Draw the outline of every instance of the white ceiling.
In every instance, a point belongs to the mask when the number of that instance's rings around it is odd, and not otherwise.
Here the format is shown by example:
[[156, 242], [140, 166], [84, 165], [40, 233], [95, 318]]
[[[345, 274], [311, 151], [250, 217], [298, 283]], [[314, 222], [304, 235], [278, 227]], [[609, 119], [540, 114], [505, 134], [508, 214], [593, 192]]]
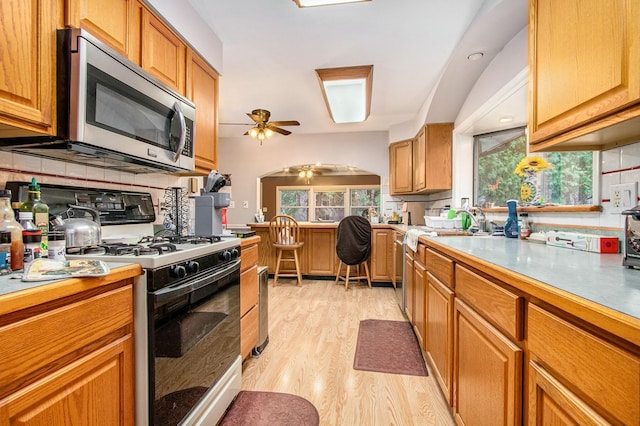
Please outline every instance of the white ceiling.
[[[479, 75], [500, 50], [526, 23], [527, 0], [373, 0], [369, 2], [299, 9], [292, 0], [188, 0], [194, 8], [220, 38], [223, 45], [223, 67], [221, 71], [219, 107], [220, 137], [240, 137], [249, 127], [225, 125], [221, 123], [252, 123], [245, 114], [256, 108], [271, 110], [271, 120], [299, 120], [302, 126], [286, 128], [297, 134], [373, 131], [387, 131], [391, 126], [414, 120], [428, 98], [432, 95], [431, 109], [425, 117], [429, 122], [454, 120], [468, 92]], [[326, 109], [314, 69], [370, 64], [374, 65], [371, 116], [363, 123], [338, 125], [332, 122]], [[486, 52], [481, 61], [469, 62], [465, 57], [476, 51]]]

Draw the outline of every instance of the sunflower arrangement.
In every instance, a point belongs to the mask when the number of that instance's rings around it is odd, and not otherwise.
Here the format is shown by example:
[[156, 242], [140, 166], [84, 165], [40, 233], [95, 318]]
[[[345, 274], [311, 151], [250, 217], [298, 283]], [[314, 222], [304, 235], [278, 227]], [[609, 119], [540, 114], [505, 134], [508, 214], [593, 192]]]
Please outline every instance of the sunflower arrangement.
[[547, 170], [554, 166], [541, 156], [527, 156], [520, 161], [514, 170], [514, 174], [524, 177], [526, 177], [528, 172], [537, 172]]

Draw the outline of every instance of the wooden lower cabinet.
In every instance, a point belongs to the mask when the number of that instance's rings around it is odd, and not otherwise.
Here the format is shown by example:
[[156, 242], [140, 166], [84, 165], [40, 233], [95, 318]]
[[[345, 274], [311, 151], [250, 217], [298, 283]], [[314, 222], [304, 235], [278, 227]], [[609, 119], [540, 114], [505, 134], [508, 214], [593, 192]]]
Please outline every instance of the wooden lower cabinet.
[[433, 372], [448, 402], [452, 404], [452, 373], [453, 351], [453, 320], [454, 292], [428, 271], [426, 281], [427, 285], [426, 294], [426, 330], [425, 351]]
[[241, 354], [243, 359], [248, 358], [258, 341], [258, 266], [258, 237], [252, 237], [242, 241], [241, 246], [241, 264], [240, 287], [240, 332]]
[[96, 289], [71, 296], [69, 302], [60, 299], [0, 317], [0, 354], [3, 364], [0, 375], [0, 423], [4, 425], [38, 425], [61, 424], [96, 425], [133, 425], [134, 421], [133, 314], [133, 279], [128, 279], [106, 286], [105, 290]]
[[[629, 352], [535, 304], [529, 303], [527, 311], [528, 324], [529, 372], [529, 424], [613, 424], [640, 425], [640, 357]], [[547, 423], [551, 419], [562, 419], [556, 423]], [[599, 421], [602, 416], [606, 421]]]
[[523, 351], [461, 300], [455, 299], [454, 334], [453, 409], [456, 422], [460, 425], [484, 425], [489, 426], [522, 424], [522, 399]]
[[305, 245], [306, 258], [301, 262], [307, 267], [303, 269], [305, 274], [323, 276], [336, 274], [337, 267], [336, 244], [336, 233], [335, 229], [316, 229], [312, 230], [308, 229], [303, 231], [304, 233], [303, 238]]
[[373, 229], [372, 234], [372, 238], [371, 265], [370, 269], [372, 281], [380, 281], [391, 282], [393, 273], [393, 260], [394, 240], [395, 234], [393, 230], [389, 228], [390, 229]]
[[424, 349], [426, 345], [425, 323], [426, 293], [426, 267], [415, 259], [414, 260], [413, 277], [414, 295], [412, 323], [413, 323], [413, 328], [421, 348]]
[[413, 256], [414, 252], [408, 247], [406, 248], [405, 257], [404, 278], [403, 285], [405, 289], [405, 313], [407, 316], [408, 320], [412, 325], [414, 322], [414, 304], [415, 296], [414, 273], [414, 258]]

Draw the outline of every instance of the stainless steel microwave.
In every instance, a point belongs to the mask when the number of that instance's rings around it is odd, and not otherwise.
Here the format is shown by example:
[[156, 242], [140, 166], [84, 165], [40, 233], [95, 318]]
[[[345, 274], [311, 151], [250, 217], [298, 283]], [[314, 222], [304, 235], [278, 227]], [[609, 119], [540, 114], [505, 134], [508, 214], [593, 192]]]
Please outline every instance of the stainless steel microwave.
[[99, 167], [111, 168], [134, 173], [144, 173], [160, 171], [177, 172], [192, 172], [194, 167], [195, 105], [137, 66], [83, 30], [75, 29], [58, 30], [57, 81], [57, 134], [53, 137], [33, 137], [0, 139], [0, 149]]

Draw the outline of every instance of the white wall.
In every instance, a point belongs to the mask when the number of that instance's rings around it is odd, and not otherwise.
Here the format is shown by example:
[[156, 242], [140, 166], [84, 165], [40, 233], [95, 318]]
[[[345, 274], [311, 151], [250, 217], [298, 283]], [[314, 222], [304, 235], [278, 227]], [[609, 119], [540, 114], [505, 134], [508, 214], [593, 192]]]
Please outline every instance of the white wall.
[[[316, 163], [350, 165], [381, 176], [383, 200], [388, 195], [388, 132], [366, 132], [364, 133], [343, 133], [316, 135], [298, 135], [294, 133], [288, 136], [275, 135], [272, 139], [265, 140], [261, 146], [259, 141], [248, 136], [240, 138], [221, 138], [219, 142], [219, 154], [220, 172], [232, 174], [231, 198], [236, 206], [228, 209], [228, 223], [237, 225], [254, 222], [254, 215], [261, 206], [257, 206], [257, 178], [290, 166]], [[248, 201], [248, 208], [243, 208], [243, 201]]]

